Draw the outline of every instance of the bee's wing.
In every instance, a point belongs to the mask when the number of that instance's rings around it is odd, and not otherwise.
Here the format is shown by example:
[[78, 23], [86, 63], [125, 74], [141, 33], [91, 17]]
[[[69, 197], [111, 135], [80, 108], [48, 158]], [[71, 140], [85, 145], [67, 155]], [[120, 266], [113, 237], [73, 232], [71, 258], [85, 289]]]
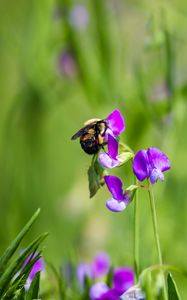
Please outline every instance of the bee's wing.
[[71, 137], [71, 141], [72, 140], [78, 139], [77, 138], [82, 136], [84, 134], [97, 123], [95, 121], [82, 128]]
[[77, 132], [71, 137], [71, 140], [74, 140], [81, 136], [86, 132], [85, 127], [81, 129]]

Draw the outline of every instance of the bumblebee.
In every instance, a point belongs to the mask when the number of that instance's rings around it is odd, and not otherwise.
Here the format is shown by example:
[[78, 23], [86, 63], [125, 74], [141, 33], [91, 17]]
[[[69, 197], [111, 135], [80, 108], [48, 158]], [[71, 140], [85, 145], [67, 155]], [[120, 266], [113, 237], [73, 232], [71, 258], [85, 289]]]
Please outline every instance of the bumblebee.
[[104, 136], [107, 128], [107, 124], [105, 120], [97, 119], [92, 119], [90, 120], [89, 120], [84, 124], [85, 126], [72, 136], [71, 140], [74, 140], [80, 137], [80, 143], [83, 150], [88, 154], [95, 154], [103, 147], [104, 141]]

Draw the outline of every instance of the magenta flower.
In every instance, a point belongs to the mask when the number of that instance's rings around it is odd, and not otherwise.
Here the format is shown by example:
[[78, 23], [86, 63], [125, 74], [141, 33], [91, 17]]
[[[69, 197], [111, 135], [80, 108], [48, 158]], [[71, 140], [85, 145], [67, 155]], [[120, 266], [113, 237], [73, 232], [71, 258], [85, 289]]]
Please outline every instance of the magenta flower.
[[119, 267], [121, 268], [117, 268], [114, 270], [113, 277], [112, 288], [109, 288], [105, 283], [101, 282], [99, 282], [93, 285], [92, 286], [89, 293], [91, 300], [118, 300], [121, 295], [131, 287], [134, 285], [134, 274], [132, 269], [127, 267]]
[[100, 152], [99, 155], [98, 159], [101, 165], [105, 167], [106, 168], [110, 168], [110, 169], [115, 167], [119, 165], [120, 163], [120, 159], [118, 157], [118, 143], [114, 137], [112, 135], [108, 134], [108, 153], [104, 152]]
[[164, 176], [163, 172], [170, 169], [170, 162], [167, 156], [160, 150], [156, 148], [152, 147], [153, 148], [149, 148], [146, 150], [141, 150], [137, 152], [134, 158], [133, 163], [133, 171], [139, 181], [143, 181], [147, 178], [151, 178], [150, 179], [151, 184], [152, 184], [156, 183], [159, 178], [162, 181], [164, 181]]
[[84, 286], [84, 283], [85, 277], [92, 278], [90, 279], [98, 278], [102, 276], [106, 275], [109, 270], [110, 266], [110, 259], [108, 255], [104, 252], [100, 252], [96, 254], [96, 255], [91, 263], [91, 264], [84, 263], [80, 263], [77, 268], [77, 275], [81, 288], [85, 287]]
[[118, 292], [114, 289], [109, 289], [106, 293], [102, 294], [99, 300], [119, 300], [119, 296], [120, 296]]
[[122, 133], [125, 129], [125, 122], [123, 117], [121, 113], [118, 109], [115, 109], [105, 120], [108, 126], [108, 129], [106, 131], [106, 135], [111, 134], [109, 135], [117, 136]]
[[122, 186], [123, 185], [121, 180], [117, 177], [108, 175], [110, 176], [104, 176], [104, 179], [107, 186], [111, 194], [112, 194], [112, 198], [108, 199], [106, 203], [106, 207], [110, 210], [114, 212], [120, 212], [124, 210], [130, 202], [130, 198], [129, 194], [124, 192]]
[[132, 269], [127, 267], [120, 267], [114, 270], [113, 281], [113, 287], [120, 295], [124, 293], [126, 291], [131, 287], [134, 285], [134, 274]]

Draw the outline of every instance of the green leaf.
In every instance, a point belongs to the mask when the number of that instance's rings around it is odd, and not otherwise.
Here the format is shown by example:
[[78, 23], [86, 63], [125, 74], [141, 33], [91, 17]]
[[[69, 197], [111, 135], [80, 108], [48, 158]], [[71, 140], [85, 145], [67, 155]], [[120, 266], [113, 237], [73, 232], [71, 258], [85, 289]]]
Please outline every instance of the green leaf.
[[132, 149], [126, 144], [120, 141], [119, 142], [119, 151], [118, 149], [119, 155], [122, 153], [127, 152], [132, 154], [132, 158], [134, 155], [134, 153]]
[[118, 159], [120, 162], [120, 166], [126, 163], [131, 159], [132, 159], [134, 155], [133, 154], [132, 152], [122, 152], [122, 153], [118, 155]]
[[104, 175], [108, 173], [107, 172], [103, 166], [102, 167], [98, 161], [98, 155], [94, 155], [92, 159], [92, 161], [91, 165], [88, 170], [88, 178], [89, 186], [90, 198], [91, 198], [95, 195], [99, 188], [105, 184], [104, 179]]
[[89, 298], [89, 292], [92, 282], [91, 284], [91, 279], [87, 276], [85, 276], [84, 279], [84, 291], [82, 295], [81, 296], [81, 300], [88, 300]]
[[27, 233], [30, 229], [33, 224], [37, 218], [40, 212], [40, 209], [38, 209], [28, 222], [20, 232], [15, 239], [11, 244], [6, 250], [2, 256], [1, 255], [0, 262], [0, 277], [2, 273], [3, 274], [4, 271], [8, 262], [12, 256], [15, 252], [22, 240]]
[[130, 202], [132, 202], [133, 199], [137, 190], [139, 187], [140, 186], [135, 185], [131, 185], [125, 189], [125, 193], [129, 195]]
[[90, 198], [92, 198], [96, 193], [100, 187], [100, 183], [98, 175], [94, 167], [95, 166], [90, 166], [88, 170], [88, 176], [89, 186]]
[[27, 294], [26, 295], [26, 300], [30, 300], [39, 298], [38, 297], [39, 291], [40, 275], [40, 272], [38, 272], [35, 276], [32, 282]]
[[19, 300], [25, 300], [25, 295], [26, 293], [25, 290], [24, 286], [21, 290], [20, 297], [19, 295]]
[[170, 272], [167, 277], [168, 289], [168, 300], [181, 300], [181, 298], [180, 298], [176, 284]]
[[140, 187], [137, 185], [130, 185], [128, 188], [127, 187], [125, 191], [128, 192], [134, 192]]
[[113, 274], [114, 268], [112, 267], [110, 267], [109, 271], [108, 271], [106, 279], [106, 283], [108, 287], [112, 288], [113, 278]]
[[146, 295], [146, 299], [152, 300], [156, 300], [155, 297], [155, 293], [153, 284], [152, 279], [151, 273], [149, 272], [147, 272], [145, 273], [143, 278], [141, 278], [140, 285], [140, 287], [145, 294]]
[[103, 174], [105, 171], [104, 167], [97, 161], [99, 160], [95, 160], [94, 165], [93, 166], [95, 170], [98, 175], [103, 176]]

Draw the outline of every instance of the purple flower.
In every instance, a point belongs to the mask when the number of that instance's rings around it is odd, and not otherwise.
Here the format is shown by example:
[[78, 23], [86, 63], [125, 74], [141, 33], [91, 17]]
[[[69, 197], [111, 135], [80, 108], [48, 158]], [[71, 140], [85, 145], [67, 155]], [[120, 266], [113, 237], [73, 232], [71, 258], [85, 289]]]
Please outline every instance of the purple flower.
[[[44, 262], [43, 258], [39, 258], [34, 264], [28, 277], [26, 282], [25, 287], [26, 291], [28, 290], [32, 282], [32, 281], [37, 273], [43, 270], [45, 266], [45, 262]], [[37, 254], [36, 252], [32, 259], [31, 258], [31, 257], [32, 254], [27, 257], [23, 265], [22, 269], [29, 263], [30, 259], [31, 259], [31, 262], [33, 258], [34, 259]]]
[[86, 277], [91, 278], [92, 278], [92, 272], [90, 264], [82, 263], [80, 263], [77, 268], [77, 276], [81, 289], [85, 288], [84, 287], [84, 282]]
[[106, 201], [106, 207], [110, 210], [114, 212], [120, 212], [124, 210], [130, 202], [130, 197], [128, 193], [124, 193], [123, 189], [122, 188], [122, 182], [118, 177], [114, 176], [104, 176], [104, 179], [107, 186], [109, 190], [113, 197]]
[[134, 274], [132, 269], [127, 267], [121, 267], [115, 269], [113, 274], [113, 278], [112, 287], [111, 289], [105, 284], [101, 282], [95, 284], [91, 287], [89, 295], [92, 300], [118, 300], [121, 295], [134, 285]]
[[[123, 164], [133, 157], [133, 153], [125, 150], [124, 151], [119, 154], [118, 151], [118, 143], [114, 136], [110, 134], [108, 134], [108, 143], [107, 141], [108, 147], [108, 152], [100, 152], [98, 158], [99, 162], [103, 167], [111, 169]], [[123, 148], [125, 149], [125, 147]]]
[[104, 275], [106, 275], [109, 270], [110, 266], [110, 259], [108, 255], [104, 252], [100, 252], [96, 254], [96, 255], [91, 263], [91, 264], [84, 263], [80, 263], [77, 268], [77, 275], [81, 288], [85, 287], [84, 286], [84, 283], [85, 277], [88, 277], [92, 279], [100, 277]]
[[79, 30], [80, 31], [84, 31], [86, 28], [88, 24], [89, 20], [89, 14], [85, 6], [84, 6], [80, 4], [76, 4], [72, 9], [70, 13], [69, 19], [70, 23], [74, 28]]
[[59, 72], [63, 74], [66, 77], [70, 79], [72, 79], [76, 76], [77, 72], [77, 68], [75, 60], [71, 52], [66, 50], [61, 53], [60, 54], [58, 60], [58, 66]]
[[103, 282], [99, 282], [94, 284], [93, 284], [90, 290], [89, 295], [91, 300], [100, 300], [102, 296], [103, 295], [109, 291], [109, 287]]
[[99, 155], [98, 159], [101, 165], [105, 167], [106, 168], [110, 168], [110, 169], [115, 167], [119, 165], [120, 163], [120, 161], [117, 155], [118, 155], [118, 143], [114, 137], [112, 135], [108, 134], [108, 153], [104, 152], [100, 152]]
[[116, 136], [122, 133], [125, 129], [125, 123], [124, 119], [122, 115], [118, 109], [115, 109], [105, 120], [108, 126], [108, 129], [106, 131], [107, 136], [109, 134]]
[[113, 281], [113, 287], [120, 295], [124, 293], [126, 291], [131, 287], [134, 285], [134, 274], [132, 269], [127, 267], [126, 268], [122, 267], [120, 267], [114, 270]]
[[96, 278], [100, 277], [104, 275], [109, 271], [110, 265], [111, 264], [109, 256], [104, 252], [100, 252], [95, 255], [97, 256], [95, 256], [91, 266], [92, 272], [93, 277]]
[[103, 294], [101, 296], [99, 300], [119, 300], [119, 296], [120, 296], [118, 292], [114, 289], [111, 289], [109, 290]]
[[159, 178], [162, 181], [164, 181], [164, 176], [163, 172], [170, 169], [170, 162], [167, 156], [160, 150], [156, 148], [152, 147], [153, 148], [149, 148], [146, 150], [141, 150], [137, 152], [134, 158], [133, 163], [133, 171], [139, 181], [143, 181], [147, 178], [151, 178], [150, 179], [151, 184], [152, 184], [156, 183]]

